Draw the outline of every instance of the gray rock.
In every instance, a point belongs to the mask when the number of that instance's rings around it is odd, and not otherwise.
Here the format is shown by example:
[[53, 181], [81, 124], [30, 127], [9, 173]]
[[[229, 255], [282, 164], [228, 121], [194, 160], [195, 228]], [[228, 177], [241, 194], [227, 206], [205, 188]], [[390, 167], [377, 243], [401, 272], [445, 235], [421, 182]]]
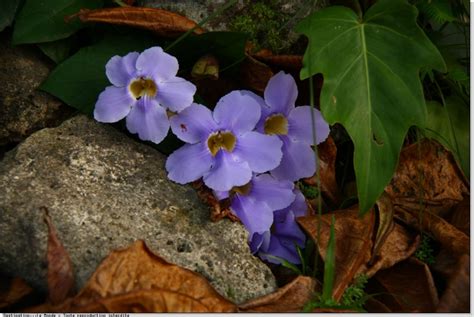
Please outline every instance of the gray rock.
[[42, 128], [56, 126], [72, 113], [71, 109], [66, 107], [57, 99], [44, 92], [37, 90], [39, 86], [46, 78], [52, 66], [39, 51], [30, 46], [11, 47], [10, 36], [6, 33], [1, 33], [0, 39], [0, 146], [14, 142], [19, 142], [32, 133]]
[[48, 208], [61, 240], [70, 254], [74, 264], [78, 286], [82, 286], [103, 258], [113, 249], [126, 247], [137, 239], [143, 239], [151, 249], [169, 261], [203, 274], [221, 294], [238, 303], [274, 291], [276, 287], [275, 279], [268, 267], [250, 253], [246, 242], [247, 234], [241, 224], [225, 220], [215, 223], [209, 222], [209, 208], [201, 203], [192, 187], [178, 185], [168, 180], [164, 167], [165, 157], [151, 147], [136, 142], [107, 125], [100, 124], [84, 116], [78, 116], [67, 121], [57, 128], [45, 129], [35, 133], [6, 155], [0, 166], [0, 267], [5, 273], [20, 276], [36, 287], [46, 288], [46, 265], [45, 260], [47, 232], [39, 207], [44, 206]]
[[[303, 0], [270, 1], [262, 0], [239, 0], [234, 5], [207, 21], [204, 28], [210, 31], [241, 31], [242, 28], [236, 28], [233, 24], [237, 18], [244, 16], [251, 16], [252, 9], [257, 3], [264, 4], [266, 8], [271, 8], [270, 16], [265, 13], [258, 14], [259, 17], [252, 16], [254, 20], [251, 25], [246, 25], [243, 29], [248, 30], [256, 27], [259, 28], [261, 24], [275, 26], [271, 29], [281, 38], [276, 48], [267, 41], [263, 43], [256, 43], [266, 48], [277, 50], [276, 53], [293, 53], [292, 48], [296, 43], [299, 37], [293, 30], [297, 22], [298, 22], [309, 14], [328, 5], [328, 0], [311, 1]], [[229, 1], [223, 0], [139, 0], [137, 5], [148, 7], [158, 8], [168, 10], [185, 16], [196, 22], [200, 22], [222, 8]], [[277, 22], [275, 25], [271, 24], [274, 19], [283, 22]], [[257, 41], [260, 39], [251, 39]]]

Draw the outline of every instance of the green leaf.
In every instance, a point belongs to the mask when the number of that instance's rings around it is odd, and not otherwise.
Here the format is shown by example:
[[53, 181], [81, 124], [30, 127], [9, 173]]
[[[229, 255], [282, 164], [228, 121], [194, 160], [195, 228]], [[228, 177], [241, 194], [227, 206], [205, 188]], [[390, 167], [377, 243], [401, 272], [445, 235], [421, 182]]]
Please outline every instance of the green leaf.
[[102, 7], [104, 1], [100, 0], [27, 0], [19, 14], [14, 28], [13, 39], [14, 44], [34, 43], [47, 42], [65, 38], [69, 36], [84, 26], [78, 19], [74, 19], [66, 23], [64, 20], [65, 17], [76, 13], [81, 9], [94, 9]]
[[95, 45], [83, 48], [75, 54], [55, 68], [45, 82], [41, 85], [41, 89], [59, 98], [69, 105], [87, 114], [92, 114], [98, 95], [110, 84], [105, 75], [105, 65], [110, 58], [115, 55], [124, 55], [132, 51], [141, 51], [156, 44], [156, 41], [152, 38], [143, 34], [134, 32], [128, 35], [108, 35], [106, 38]]
[[419, 72], [422, 67], [429, 66], [443, 71], [445, 66], [441, 55], [416, 23], [417, 9], [403, 0], [379, 0], [370, 8], [361, 20], [351, 9], [344, 7], [330, 7], [314, 13], [303, 20], [297, 27], [298, 31], [308, 36], [309, 44], [305, 53], [300, 77], [304, 79], [319, 73], [323, 73], [324, 79], [320, 100], [323, 115], [330, 124], [340, 123], [346, 128], [354, 143], [354, 167], [356, 175], [360, 213], [366, 213], [372, 206], [390, 180], [394, 172], [403, 140], [410, 126], [417, 125], [423, 127], [426, 119], [426, 109]]
[[470, 109], [459, 97], [452, 96], [447, 98], [445, 108], [440, 103], [433, 101], [427, 102], [428, 116], [425, 135], [436, 140], [452, 152], [456, 160], [467, 178], [468, 180], [470, 176]]
[[330, 235], [328, 243], [325, 261], [324, 266], [324, 280], [321, 300], [324, 302], [330, 302], [332, 299], [332, 294], [335, 276], [336, 247], [335, 234], [335, 218], [333, 214], [332, 221], [330, 229]]
[[14, 17], [17, 9], [18, 8], [21, 1], [19, 0], [4, 0], [0, 1], [0, 32], [2, 31], [13, 22]]
[[38, 45], [42, 52], [57, 64], [58, 64], [65, 60], [70, 54], [73, 43], [72, 37], [52, 42], [48, 42], [39, 44]]

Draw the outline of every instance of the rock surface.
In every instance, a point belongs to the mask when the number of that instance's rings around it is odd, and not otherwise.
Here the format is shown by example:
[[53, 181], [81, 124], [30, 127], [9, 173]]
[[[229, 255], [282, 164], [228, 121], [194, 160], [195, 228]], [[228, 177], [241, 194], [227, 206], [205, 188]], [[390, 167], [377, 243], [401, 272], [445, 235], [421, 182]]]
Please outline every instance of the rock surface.
[[274, 291], [277, 285], [270, 270], [259, 260], [251, 255], [246, 242], [247, 234], [242, 225], [225, 220], [215, 223], [210, 222], [208, 207], [201, 203], [192, 187], [178, 185], [168, 180], [164, 168], [165, 157], [150, 147], [136, 142], [108, 126], [100, 124], [84, 116], [78, 116], [67, 121], [57, 128], [45, 129], [33, 134], [13, 150], [7, 153], [0, 166], [0, 268], [8, 274], [23, 277], [34, 286], [46, 289], [46, 264], [45, 260], [47, 232], [39, 207], [46, 206], [57, 229], [59, 237], [70, 254], [74, 265], [78, 287], [82, 286], [103, 258], [113, 249], [126, 247], [137, 239], [143, 239], [151, 249], [169, 261], [203, 274], [221, 294], [238, 303]]
[[[257, 24], [267, 24], [274, 19], [287, 21], [283, 23], [275, 25], [278, 30], [272, 28], [273, 31], [280, 33], [281, 37], [278, 49], [287, 54], [291, 53], [291, 47], [298, 39], [300, 35], [293, 31], [295, 24], [312, 12], [327, 6], [328, 0], [321, 0], [314, 2], [303, 0], [269, 1], [263, 0], [240, 0], [223, 12], [221, 12], [207, 22], [203, 27], [210, 31], [240, 31], [247, 32], [241, 28], [237, 28], [233, 25], [237, 18], [242, 18], [242, 16], [248, 16], [252, 9], [257, 4], [264, 4], [266, 8], [271, 8], [271, 12], [256, 12]], [[198, 23], [220, 10], [229, 1], [223, 0], [138, 0], [137, 3], [140, 6], [150, 7], [163, 9], [178, 13], [191, 19]], [[260, 43], [264, 48], [273, 48], [266, 43]], [[242, 28], [248, 30], [256, 26], [246, 25]]]
[[58, 125], [68, 116], [72, 113], [71, 109], [66, 107], [57, 99], [44, 92], [37, 90], [39, 86], [46, 78], [53, 65], [44, 58], [39, 51], [30, 46], [24, 46], [12, 47], [9, 34], [5, 32], [0, 35], [0, 146], [14, 142], [18, 142], [39, 129]]

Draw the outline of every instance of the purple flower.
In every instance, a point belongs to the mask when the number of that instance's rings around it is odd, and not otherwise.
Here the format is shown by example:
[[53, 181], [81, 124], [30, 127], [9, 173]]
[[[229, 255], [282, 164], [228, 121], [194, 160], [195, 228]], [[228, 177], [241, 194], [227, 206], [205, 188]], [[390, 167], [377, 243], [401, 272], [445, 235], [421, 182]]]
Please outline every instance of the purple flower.
[[251, 237], [249, 243], [252, 253], [257, 253], [259, 257], [272, 263], [280, 264], [279, 258], [285, 259], [289, 262], [296, 264], [300, 264], [300, 259], [297, 252], [296, 245], [302, 248], [305, 244], [306, 237], [296, 222], [296, 217], [300, 217], [306, 215], [307, 211], [307, 206], [304, 197], [299, 190], [295, 189], [294, 193], [296, 197], [293, 203], [288, 207], [284, 209], [273, 212], [274, 219], [271, 229], [261, 233], [254, 233]]
[[209, 188], [220, 191], [228, 191], [234, 187], [247, 184], [250, 180], [253, 172], [261, 173], [271, 170], [279, 165], [282, 155], [281, 149], [282, 143], [276, 136], [270, 136], [252, 131], [260, 118], [260, 108], [257, 96], [250, 91], [233, 91], [220, 99], [215, 108], [213, 113], [206, 107], [195, 103], [170, 119], [172, 131], [178, 138], [188, 143], [171, 154], [166, 161], [166, 168], [170, 179], [178, 183], [182, 184], [197, 180], [202, 177], [204, 182]]
[[288, 207], [295, 199], [295, 195], [293, 192], [294, 185], [291, 181], [277, 180], [268, 174], [262, 174], [258, 176], [254, 176], [250, 182], [243, 186], [235, 187], [230, 191], [221, 192], [214, 191], [215, 196], [220, 200], [228, 198], [231, 204], [230, 208], [233, 213], [237, 215], [249, 233], [250, 237], [256, 234], [262, 234], [270, 229], [274, 219], [273, 211]]
[[[295, 103], [298, 93], [296, 84], [292, 76], [283, 72], [279, 72], [270, 79], [264, 92], [265, 103], [261, 103], [262, 111], [262, 115], [257, 127], [257, 131], [270, 135], [277, 135], [282, 140], [283, 144], [282, 150], [283, 154], [281, 164], [276, 168], [270, 172], [273, 176], [279, 179], [284, 179], [295, 181], [301, 178], [312, 176], [316, 170], [316, 164], [314, 152], [310, 147], [313, 143], [311, 110], [311, 106], [305, 106], [295, 107]], [[316, 138], [316, 145], [322, 142], [329, 136], [329, 127], [318, 110], [314, 110]]]
[[138, 133], [139, 139], [160, 143], [166, 136], [170, 126], [166, 110], [178, 112], [191, 105], [196, 88], [193, 84], [180, 77], [176, 77], [178, 69], [178, 62], [176, 58], [166, 53], [159, 47], [152, 47], [141, 53], [133, 52], [123, 57], [117, 56], [112, 57], [106, 65], [106, 74], [112, 85], [107, 87], [99, 96], [95, 106], [94, 117], [97, 121], [109, 123], [118, 121], [126, 117], [126, 125], [128, 130], [133, 133]]

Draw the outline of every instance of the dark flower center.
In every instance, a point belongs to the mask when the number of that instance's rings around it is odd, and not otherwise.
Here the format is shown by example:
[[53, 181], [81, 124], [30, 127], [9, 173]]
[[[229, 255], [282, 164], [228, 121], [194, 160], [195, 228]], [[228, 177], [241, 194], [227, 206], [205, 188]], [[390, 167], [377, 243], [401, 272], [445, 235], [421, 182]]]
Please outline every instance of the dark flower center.
[[146, 96], [153, 97], [156, 95], [157, 91], [157, 87], [155, 83], [152, 79], [142, 77], [137, 79], [130, 83], [129, 88], [130, 91], [133, 97], [137, 100], [146, 95]]
[[236, 138], [231, 132], [225, 131], [219, 131], [211, 134], [208, 139], [207, 143], [209, 150], [214, 157], [222, 147], [222, 149], [224, 149], [229, 152], [232, 152], [235, 146], [236, 142]]
[[265, 134], [274, 135], [272, 134], [281, 135], [287, 135], [288, 133], [288, 121], [286, 117], [281, 114], [276, 114], [269, 116], [265, 121], [264, 126], [264, 130]]

